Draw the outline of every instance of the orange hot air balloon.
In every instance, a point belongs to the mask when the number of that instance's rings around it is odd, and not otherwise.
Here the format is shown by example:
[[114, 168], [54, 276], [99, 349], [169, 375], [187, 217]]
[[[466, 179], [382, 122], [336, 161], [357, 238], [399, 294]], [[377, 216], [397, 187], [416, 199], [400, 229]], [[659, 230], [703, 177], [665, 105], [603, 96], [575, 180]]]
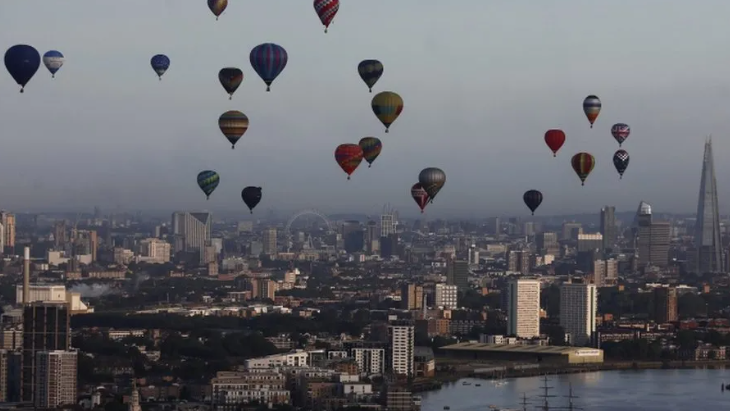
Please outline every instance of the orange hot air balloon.
[[574, 155], [571, 160], [571, 164], [573, 169], [581, 180], [581, 183], [583, 186], [586, 179], [594, 168], [595, 166], [595, 160], [594, 156], [588, 153], [582, 152]]
[[334, 155], [337, 162], [344, 172], [348, 175], [347, 179], [349, 180], [352, 173], [355, 171], [362, 161], [364, 154], [362, 148], [357, 144], [341, 144], [335, 149]]

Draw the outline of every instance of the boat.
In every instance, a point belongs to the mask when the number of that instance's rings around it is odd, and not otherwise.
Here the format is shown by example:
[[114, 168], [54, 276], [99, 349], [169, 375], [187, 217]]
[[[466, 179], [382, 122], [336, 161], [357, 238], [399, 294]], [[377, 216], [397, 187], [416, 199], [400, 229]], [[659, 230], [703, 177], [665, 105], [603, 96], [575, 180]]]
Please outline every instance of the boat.
[[443, 409], [446, 410], [450, 410], [450, 406], [444, 406]]
[[467, 381], [464, 381], [462, 384], [465, 386], [471, 385], [471, 383]]
[[481, 387], [481, 384], [478, 383], [474, 385], [477, 387]]

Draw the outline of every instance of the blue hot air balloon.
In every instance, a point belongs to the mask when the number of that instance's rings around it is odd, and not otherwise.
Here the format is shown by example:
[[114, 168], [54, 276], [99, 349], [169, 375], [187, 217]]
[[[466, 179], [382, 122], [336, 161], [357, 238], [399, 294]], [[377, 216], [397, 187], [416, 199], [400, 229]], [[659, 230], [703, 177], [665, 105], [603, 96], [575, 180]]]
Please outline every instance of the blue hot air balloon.
[[279, 76], [286, 66], [288, 61], [288, 55], [285, 49], [277, 44], [269, 43], [265, 43], [254, 47], [250, 53], [250, 62], [253, 68], [267, 85], [267, 91], [270, 91], [270, 87], [274, 80]]
[[32, 78], [37, 71], [40, 65], [41, 59], [39, 52], [31, 46], [22, 44], [10, 47], [5, 53], [4, 60], [6, 68], [17, 84], [21, 86], [20, 92], [23, 93], [26, 85]]
[[170, 59], [166, 55], [162, 54], [158, 54], [153, 56], [150, 63], [153, 69], [161, 80], [162, 75], [167, 71], [170, 66]]
[[60, 52], [55, 50], [47, 51], [43, 56], [43, 63], [52, 75], [52, 78], [55, 78], [55, 74], [63, 65], [65, 61], [64, 55]]

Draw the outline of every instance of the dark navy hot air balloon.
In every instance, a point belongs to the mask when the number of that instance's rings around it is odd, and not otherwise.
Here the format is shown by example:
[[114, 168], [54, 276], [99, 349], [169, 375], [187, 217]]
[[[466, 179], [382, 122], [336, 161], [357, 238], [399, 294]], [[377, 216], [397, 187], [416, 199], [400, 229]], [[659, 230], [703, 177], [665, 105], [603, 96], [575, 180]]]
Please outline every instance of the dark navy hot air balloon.
[[358, 74], [368, 87], [370, 92], [372, 93], [372, 88], [382, 76], [384, 69], [383, 65], [379, 60], [369, 59], [360, 62], [358, 66]]
[[158, 76], [160, 81], [163, 74], [169, 69], [170, 65], [170, 59], [166, 55], [162, 54], [157, 54], [151, 58], [150, 62], [151, 66]]
[[61, 52], [54, 50], [50, 50], [44, 54], [42, 59], [43, 63], [48, 70], [52, 74], [52, 78], [55, 78], [55, 74], [63, 65], [65, 61], [65, 57]]
[[17, 84], [21, 86], [20, 92], [24, 93], [24, 88], [36, 73], [41, 63], [41, 57], [38, 51], [34, 47], [27, 45], [21, 44], [10, 47], [5, 53], [4, 60], [6, 68]]
[[265, 43], [254, 47], [250, 53], [250, 62], [253, 68], [265, 83], [267, 86], [267, 92], [270, 91], [270, 87], [274, 80], [279, 76], [286, 66], [288, 61], [288, 54], [284, 48], [274, 43]]
[[529, 190], [524, 193], [523, 198], [524, 202], [531, 211], [533, 216], [535, 211], [539, 207], [543, 200], [543, 196], [541, 192], [533, 189], [534, 190]]
[[253, 209], [258, 205], [262, 198], [262, 188], [258, 187], [248, 186], [243, 189], [241, 195], [242, 199], [246, 205], [249, 209], [251, 214], [253, 213]]

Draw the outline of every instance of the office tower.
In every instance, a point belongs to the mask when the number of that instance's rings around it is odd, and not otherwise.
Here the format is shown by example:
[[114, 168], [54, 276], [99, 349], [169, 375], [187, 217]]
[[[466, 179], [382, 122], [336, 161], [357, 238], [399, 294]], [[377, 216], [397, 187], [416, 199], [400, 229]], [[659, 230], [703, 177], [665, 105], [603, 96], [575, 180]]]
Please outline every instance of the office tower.
[[517, 272], [526, 275], [530, 273], [533, 266], [532, 265], [533, 261], [531, 253], [527, 250], [513, 250], [508, 252], [508, 271], [513, 272]]
[[23, 346], [21, 399], [26, 402], [34, 402], [35, 374], [36, 368], [36, 356], [38, 352], [47, 351], [68, 350], [70, 342], [70, 311], [67, 303], [50, 303], [34, 302], [24, 306], [23, 319]]
[[30, 302], [30, 248], [25, 246], [24, 251], [23, 281], [22, 298], [22, 303], [24, 306]]
[[508, 335], [523, 338], [528, 338], [539, 337], [540, 333], [540, 281], [536, 280], [521, 279], [511, 280], [508, 286], [507, 300], [508, 312]]
[[278, 252], [277, 237], [277, 228], [267, 228], [263, 233], [262, 248], [263, 246], [263, 254], [271, 256], [276, 256]]
[[422, 286], [414, 284], [401, 284], [401, 303], [402, 309], [409, 310], [418, 310], [423, 308], [424, 291]]
[[495, 235], [499, 235], [502, 231], [502, 227], [501, 220], [499, 217], [495, 217], [488, 220], [488, 230], [491, 234]]
[[585, 346], [590, 344], [596, 331], [597, 293], [596, 285], [590, 284], [562, 284], [560, 290], [560, 324], [569, 336], [568, 344], [576, 346]]
[[0, 211], [0, 218], [2, 225], [4, 229], [3, 238], [4, 247], [9, 249], [14, 254], [15, 241], [16, 237], [16, 222], [15, 215], [9, 212], [5, 211]]
[[210, 240], [211, 236], [212, 214], [207, 212], [175, 212], [172, 216], [172, 225], [173, 235], [180, 236], [183, 244], [183, 251], [188, 252], [198, 252], [200, 256], [200, 263], [204, 262], [205, 256], [205, 248]]
[[663, 286], [655, 288], [653, 292], [654, 302], [654, 314], [656, 323], [661, 324], [677, 321], [678, 319], [677, 302], [677, 294], [676, 289], [672, 287]]
[[454, 309], [458, 308], [458, 291], [457, 286], [440, 283], [435, 285], [435, 306], [440, 308], [447, 309]]
[[65, 220], [61, 221], [56, 221], [54, 225], [54, 247], [57, 249], [63, 249], [68, 241], [66, 228], [66, 224]]
[[543, 255], [560, 255], [560, 245], [559, 245], [557, 233], [553, 232], [543, 232], [536, 235], [536, 246], [538, 254]]
[[398, 253], [399, 237], [397, 233], [394, 233], [386, 237], [382, 236], [380, 238], [380, 256], [383, 258], [389, 258]]
[[465, 291], [469, 289], [469, 265], [467, 261], [459, 260], [453, 260], [449, 259], [447, 263], [447, 284], [457, 286], [458, 291]]
[[151, 263], [166, 263], [170, 261], [171, 249], [171, 245], [163, 240], [156, 238], [148, 238], [140, 241], [139, 246], [139, 251], [140, 261]]
[[535, 226], [534, 222], [525, 222], [522, 226], [522, 234], [526, 236], [531, 236], [535, 235]]
[[587, 234], [581, 233], [577, 235], [577, 251], [579, 252], [593, 250], [599, 250], [599, 254], [603, 252], [603, 246], [604, 242], [602, 234], [598, 233], [592, 234]]
[[593, 266], [594, 284], [598, 287], [603, 287], [609, 285], [615, 285], [618, 278], [618, 262], [614, 259], [602, 260], [594, 260]]
[[651, 206], [642, 201], [639, 206], [634, 224], [638, 234], [637, 238], [638, 264], [641, 266], [653, 265], [659, 267], [666, 267], [668, 264], [671, 228], [670, 223], [653, 221]]
[[75, 405], [77, 398], [77, 369], [78, 359], [76, 351], [53, 350], [55, 351], [38, 351], [36, 354], [34, 401], [35, 408], [48, 409], [56, 408], [61, 405]]
[[89, 230], [88, 235], [89, 251], [91, 255], [91, 261], [96, 263], [97, 259], [98, 243], [98, 238], [97, 231], [93, 230]]
[[565, 222], [562, 226], [562, 235], [561, 240], [576, 240], [578, 235], [583, 232], [581, 223], [571, 222]]
[[613, 248], [616, 242], [617, 236], [617, 231], [615, 217], [615, 206], [606, 206], [601, 209], [600, 216], [600, 232], [603, 237], [603, 250], [609, 250]]
[[408, 321], [395, 321], [389, 325], [388, 329], [390, 344], [390, 371], [394, 374], [412, 376], [414, 375], [414, 357], [415, 335], [415, 328], [413, 323]]
[[366, 226], [365, 235], [365, 251], [369, 254], [377, 254], [380, 250], [380, 240], [376, 221], [369, 221]]
[[380, 237], [387, 237], [392, 234], [396, 234], [396, 223], [394, 214], [390, 211], [385, 211], [381, 218], [380, 223], [381, 227], [380, 232]]
[[343, 223], [341, 232], [344, 242], [344, 247], [346, 252], [349, 253], [361, 252], [364, 250], [365, 242], [364, 240], [365, 234], [359, 221], [346, 221]]
[[714, 167], [712, 149], [712, 140], [708, 138], [705, 145], [698, 203], [694, 236], [694, 244], [697, 251], [696, 262], [694, 269], [697, 274], [708, 272], [722, 272], [722, 256], [717, 186]]

